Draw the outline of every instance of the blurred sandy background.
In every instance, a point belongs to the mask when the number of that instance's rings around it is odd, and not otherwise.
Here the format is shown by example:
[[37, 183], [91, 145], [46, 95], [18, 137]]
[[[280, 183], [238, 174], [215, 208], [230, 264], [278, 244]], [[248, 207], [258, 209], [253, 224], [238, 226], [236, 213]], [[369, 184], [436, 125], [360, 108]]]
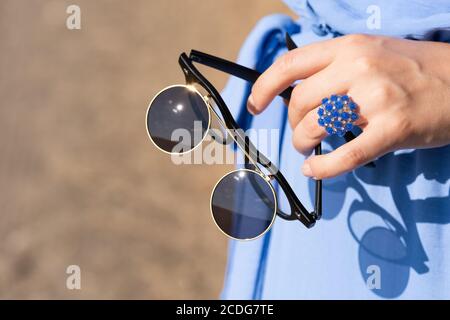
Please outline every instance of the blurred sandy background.
[[[226, 260], [227, 241], [216, 228], [210, 217], [208, 200], [214, 183], [230, 168], [225, 166], [175, 166], [149, 143], [145, 129], [145, 114], [148, 103], [154, 94], [165, 86], [184, 81], [177, 63], [178, 53], [194, 48], [230, 59], [235, 59], [241, 43], [259, 18], [272, 12], [289, 12], [279, 0], [226, 0], [218, 1], [196, 0], [134, 0], [130, 1], [94, 0], [0, 0], [0, 153], [0, 298], [100, 298], [217, 298], [221, 289]], [[71, 4], [80, 5], [82, 13], [82, 31], [66, 30], [66, 7]], [[66, 267], [72, 264], [80, 265], [82, 274], [82, 291], [66, 290]], [[208, 73], [209, 79], [221, 89], [227, 77], [213, 71]]]

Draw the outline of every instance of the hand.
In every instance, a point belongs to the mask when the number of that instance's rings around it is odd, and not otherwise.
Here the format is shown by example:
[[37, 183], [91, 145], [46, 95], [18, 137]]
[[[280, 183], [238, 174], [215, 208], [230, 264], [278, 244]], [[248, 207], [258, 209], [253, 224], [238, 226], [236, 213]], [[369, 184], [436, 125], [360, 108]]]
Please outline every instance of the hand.
[[355, 124], [364, 130], [357, 138], [327, 154], [311, 157], [306, 160], [302, 169], [304, 175], [318, 179], [332, 177], [354, 169], [390, 151], [407, 148], [426, 148], [442, 146], [450, 143], [450, 44], [407, 40], [379, 36], [357, 35], [350, 35], [313, 44], [290, 51], [278, 59], [255, 83], [248, 101], [248, 109], [253, 115], [263, 111], [274, 97], [298, 79], [304, 79], [294, 89], [288, 108], [289, 123], [293, 129], [293, 144], [298, 151], [306, 155], [327, 135], [324, 129], [318, 125], [317, 108], [323, 98], [335, 94], [347, 94], [358, 104], [360, 117]]

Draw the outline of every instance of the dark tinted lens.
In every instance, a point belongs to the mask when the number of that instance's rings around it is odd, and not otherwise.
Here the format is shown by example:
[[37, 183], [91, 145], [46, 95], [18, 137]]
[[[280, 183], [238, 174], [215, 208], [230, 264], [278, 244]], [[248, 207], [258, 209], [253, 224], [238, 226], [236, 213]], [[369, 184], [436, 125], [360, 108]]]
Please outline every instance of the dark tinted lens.
[[208, 129], [209, 121], [209, 115], [208, 108], [200, 94], [196, 91], [188, 87], [179, 85], [168, 88], [157, 95], [153, 100], [149, 108], [147, 116], [147, 125], [148, 131], [154, 143], [163, 150], [170, 152], [182, 153], [191, 150], [202, 141]]
[[255, 172], [246, 170], [240, 170], [230, 173], [221, 179], [217, 185], [212, 195], [211, 206], [213, 217], [220, 229], [226, 234], [237, 239], [252, 239], [264, 233], [271, 225], [275, 216], [276, 204], [273, 189], [267, 181]]

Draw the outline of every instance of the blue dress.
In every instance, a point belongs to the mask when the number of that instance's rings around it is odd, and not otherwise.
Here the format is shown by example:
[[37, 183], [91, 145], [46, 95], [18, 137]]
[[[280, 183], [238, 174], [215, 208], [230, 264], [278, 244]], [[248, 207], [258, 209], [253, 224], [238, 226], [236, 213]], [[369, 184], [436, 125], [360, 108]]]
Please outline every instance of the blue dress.
[[[309, 231], [298, 222], [289, 222], [278, 218], [269, 232], [259, 239], [249, 242], [230, 241], [228, 263], [222, 295], [223, 299], [364, 299], [387, 298], [416, 299], [450, 299], [450, 145], [440, 148], [417, 150], [402, 150], [385, 155], [376, 161], [376, 168], [361, 168], [347, 174], [324, 181], [324, 217]], [[260, 20], [242, 47], [238, 60], [241, 64], [264, 71], [278, 55], [285, 52], [284, 33], [288, 31], [299, 46], [333, 37], [338, 32], [342, 34], [357, 33], [381, 34], [399, 37], [411, 36], [422, 37], [429, 29], [450, 27], [450, 0], [385, 1], [363, 0], [340, 1], [314, 0], [304, 1], [286, 0], [287, 4], [301, 17], [297, 22], [284, 15], [273, 15]], [[312, 208], [313, 182], [302, 175], [300, 169], [305, 158], [293, 148], [291, 141], [292, 132], [287, 122], [287, 109], [280, 98], [276, 98], [265, 112], [255, 118], [246, 112], [246, 100], [250, 91], [250, 85], [232, 77], [222, 94], [242, 128], [280, 128], [279, 159], [275, 160], [301, 200], [308, 208]], [[368, 29], [367, 19], [373, 12], [373, 3], [379, 8], [380, 28]], [[323, 144], [324, 151], [330, 151], [343, 143], [342, 138], [328, 137]], [[281, 209], [288, 209], [286, 201], [280, 200]]]

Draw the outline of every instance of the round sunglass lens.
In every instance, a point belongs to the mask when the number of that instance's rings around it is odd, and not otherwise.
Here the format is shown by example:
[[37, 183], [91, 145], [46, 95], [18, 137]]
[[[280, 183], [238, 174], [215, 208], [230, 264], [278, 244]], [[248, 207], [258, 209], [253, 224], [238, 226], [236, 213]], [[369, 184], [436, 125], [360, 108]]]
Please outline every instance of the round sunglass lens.
[[245, 240], [253, 239], [261, 235], [270, 228], [274, 220], [276, 213], [276, 198], [272, 186], [259, 174], [253, 171], [247, 170], [238, 170], [228, 174], [221, 179], [216, 186], [213, 192], [211, 202], [211, 209], [213, 217], [218, 227], [228, 236], [236, 239]]
[[167, 152], [174, 153], [182, 153], [190, 151], [202, 142], [208, 130], [210, 121], [209, 110], [202, 96], [194, 89], [187, 86], [180, 85], [170, 87], [161, 92], [152, 100], [147, 113], [147, 129], [152, 141], [161, 149]]

